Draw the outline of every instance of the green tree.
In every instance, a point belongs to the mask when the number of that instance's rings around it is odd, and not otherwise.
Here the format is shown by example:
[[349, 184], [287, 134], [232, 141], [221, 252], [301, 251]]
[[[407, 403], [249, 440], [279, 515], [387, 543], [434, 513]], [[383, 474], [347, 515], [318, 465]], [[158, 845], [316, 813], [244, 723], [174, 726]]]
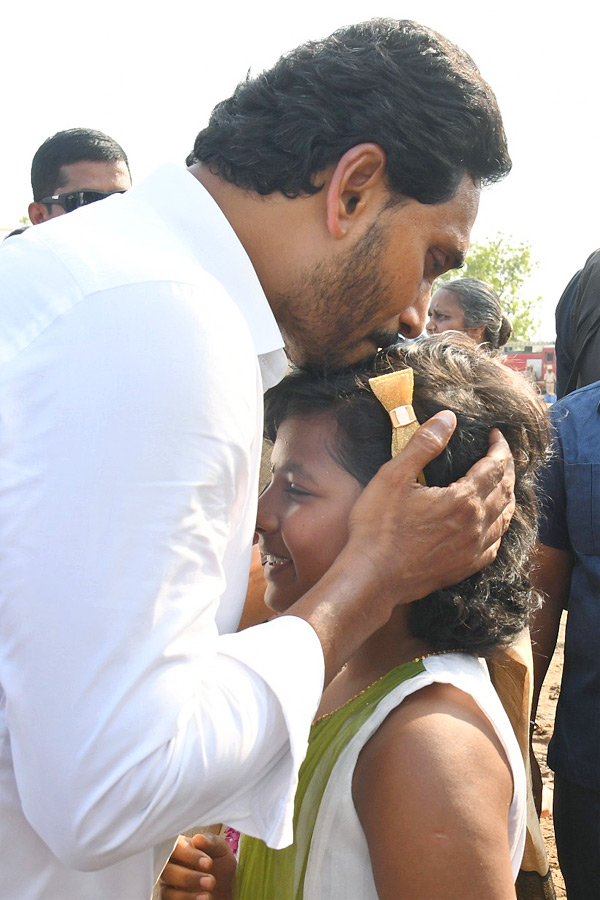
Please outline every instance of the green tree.
[[436, 286], [441, 286], [442, 282], [453, 280], [458, 277], [471, 277], [487, 282], [493, 287], [500, 297], [504, 313], [513, 325], [513, 339], [526, 341], [530, 340], [539, 327], [540, 322], [538, 313], [542, 298], [528, 298], [523, 296], [522, 289], [525, 282], [531, 275], [538, 264], [532, 257], [531, 246], [528, 242], [519, 242], [499, 232], [495, 237], [485, 242], [471, 244], [464, 267], [459, 272], [453, 271], [449, 272], [436, 281]]

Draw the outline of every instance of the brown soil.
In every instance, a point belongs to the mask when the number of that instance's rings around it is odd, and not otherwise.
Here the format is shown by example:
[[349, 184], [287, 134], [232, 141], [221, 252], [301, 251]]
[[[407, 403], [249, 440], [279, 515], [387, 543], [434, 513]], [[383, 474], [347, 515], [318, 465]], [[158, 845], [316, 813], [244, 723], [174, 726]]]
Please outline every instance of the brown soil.
[[546, 765], [547, 747], [553, 731], [555, 708], [558, 697], [562, 675], [566, 613], [563, 613], [556, 650], [544, 683], [537, 712], [533, 743], [536, 756], [539, 762], [545, 787], [543, 804], [544, 808], [541, 825], [548, 852], [556, 896], [560, 900], [566, 900], [567, 896], [557, 859], [552, 814], [551, 816], [552, 800], [553, 773]]

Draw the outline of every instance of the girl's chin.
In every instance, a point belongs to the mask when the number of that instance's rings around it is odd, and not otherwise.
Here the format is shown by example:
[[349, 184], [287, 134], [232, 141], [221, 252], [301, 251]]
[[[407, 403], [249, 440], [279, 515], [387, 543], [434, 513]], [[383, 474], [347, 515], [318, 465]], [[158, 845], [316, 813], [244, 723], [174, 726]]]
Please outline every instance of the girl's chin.
[[286, 612], [293, 604], [299, 598], [294, 596], [290, 597], [289, 595], [283, 596], [278, 592], [267, 587], [265, 595], [265, 604], [268, 608], [275, 616]]

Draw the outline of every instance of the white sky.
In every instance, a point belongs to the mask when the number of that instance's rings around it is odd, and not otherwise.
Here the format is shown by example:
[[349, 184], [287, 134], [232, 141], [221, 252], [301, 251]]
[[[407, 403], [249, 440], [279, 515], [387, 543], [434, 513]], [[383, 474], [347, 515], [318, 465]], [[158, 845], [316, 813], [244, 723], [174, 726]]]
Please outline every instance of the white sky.
[[46, 137], [61, 129], [79, 126], [101, 129], [119, 141], [128, 153], [134, 180], [139, 180], [165, 160], [183, 162], [215, 103], [229, 94], [250, 67], [256, 72], [272, 63], [280, 54], [307, 39], [322, 37], [339, 26], [379, 15], [414, 19], [437, 29], [469, 52], [495, 91], [502, 109], [514, 168], [508, 180], [485, 191], [472, 239], [484, 240], [500, 231], [531, 243], [540, 268], [525, 290], [544, 299], [542, 337], [553, 336], [553, 309], [570, 276], [600, 244], [596, 213], [600, 197], [599, 35], [600, 5], [594, 0], [573, 0], [567, 5], [527, 0], [490, 3], [480, 0], [390, 2], [383, 0], [304, 0], [292, 4], [279, 0], [221, 3], [181, 0], [89, 4], [78, 0], [31, 0], [27, 3], [8, 0], [3, 7], [0, 52], [3, 65], [1, 162], [5, 180], [0, 191], [0, 228], [15, 227], [31, 199], [29, 172], [32, 155]]

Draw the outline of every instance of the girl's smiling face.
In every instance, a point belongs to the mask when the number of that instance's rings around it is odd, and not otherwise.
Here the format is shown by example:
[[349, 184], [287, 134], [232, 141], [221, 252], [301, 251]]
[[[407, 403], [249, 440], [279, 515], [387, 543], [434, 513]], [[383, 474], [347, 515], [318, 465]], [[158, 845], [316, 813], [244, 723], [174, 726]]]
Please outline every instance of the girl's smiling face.
[[298, 416], [285, 419], [279, 426], [272, 454], [272, 480], [259, 499], [257, 521], [261, 558], [267, 582], [265, 601], [275, 612], [283, 612], [313, 586], [327, 570], [347, 542], [349, 514], [362, 489], [358, 481], [335, 460], [328, 449], [334, 446], [336, 427], [326, 414], [310, 416]]

